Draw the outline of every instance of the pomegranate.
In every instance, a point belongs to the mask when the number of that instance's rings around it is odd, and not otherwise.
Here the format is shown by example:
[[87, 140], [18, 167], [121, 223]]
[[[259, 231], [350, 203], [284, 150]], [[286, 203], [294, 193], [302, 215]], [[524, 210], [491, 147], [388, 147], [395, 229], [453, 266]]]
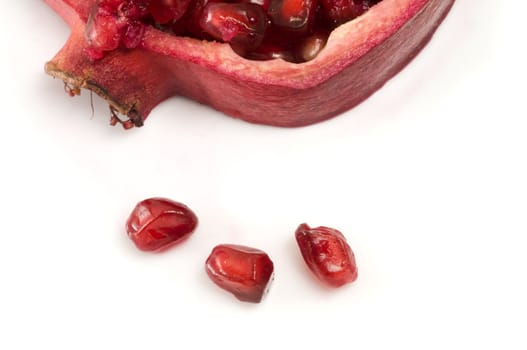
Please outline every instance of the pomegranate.
[[176, 94], [186, 96], [232, 116], [250, 122], [281, 126], [301, 126], [321, 121], [348, 110], [368, 97], [407, 64], [427, 43], [453, 4], [453, 0], [185, 0], [45, 0], [70, 26], [71, 34], [65, 45], [45, 67], [48, 73], [65, 81], [68, 93], [77, 94], [82, 87], [94, 91], [109, 102], [112, 112], [112, 124], [122, 122], [125, 127], [141, 126], [153, 108], [162, 101]]
[[225, 244], [215, 246], [206, 261], [206, 271], [212, 281], [222, 288], [230, 292], [239, 300], [248, 302], [259, 303], [266, 293], [273, 278], [274, 266], [267, 254], [260, 250], [253, 248], [239, 245]]
[[319, 280], [328, 285], [334, 287], [338, 287], [356, 280], [358, 275], [354, 254], [348, 244], [343, 234], [339, 231], [335, 229], [327, 227], [323, 227], [310, 228], [305, 222], [296, 229], [295, 236], [304, 260], [309, 268]]
[[156, 251], [163, 250], [182, 241], [190, 235], [197, 226], [198, 220], [193, 211], [183, 204], [166, 198], [150, 198], [142, 201], [137, 204], [131, 213], [126, 223], [126, 232], [137, 248], [143, 251]]

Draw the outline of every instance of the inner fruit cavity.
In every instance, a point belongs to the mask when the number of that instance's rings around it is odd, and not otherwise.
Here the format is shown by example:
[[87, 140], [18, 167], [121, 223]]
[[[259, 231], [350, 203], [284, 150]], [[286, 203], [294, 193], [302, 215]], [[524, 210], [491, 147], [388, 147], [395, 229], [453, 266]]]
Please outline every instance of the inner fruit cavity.
[[292, 62], [299, 63], [311, 60], [323, 49], [330, 33], [334, 28], [363, 14], [381, 0], [185, 0], [98, 0], [92, 8], [87, 23], [85, 37], [88, 43], [86, 53], [93, 61], [102, 58], [106, 52], [118, 49], [132, 49], [141, 46], [146, 26], [152, 26], [167, 33], [204, 40], [213, 40], [227, 43], [240, 55], [246, 58], [256, 60], [265, 60], [280, 58]]

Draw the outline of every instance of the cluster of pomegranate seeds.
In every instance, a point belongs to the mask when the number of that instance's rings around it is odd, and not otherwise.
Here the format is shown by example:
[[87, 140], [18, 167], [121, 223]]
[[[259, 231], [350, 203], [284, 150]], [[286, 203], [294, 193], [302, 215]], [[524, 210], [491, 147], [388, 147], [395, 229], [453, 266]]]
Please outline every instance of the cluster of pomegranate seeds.
[[206, 271], [212, 281], [222, 288], [230, 292], [239, 300], [248, 302], [259, 303], [267, 292], [272, 281], [274, 273], [274, 267], [273, 263], [266, 253], [260, 250], [253, 248], [244, 246], [228, 244], [215, 246], [206, 261]]
[[142, 201], [137, 204], [131, 213], [126, 223], [126, 230], [129, 237], [140, 250], [147, 251], [157, 251], [165, 249], [184, 240], [192, 233], [198, 224], [198, 220], [194, 212], [185, 205], [165, 198], [151, 198]]
[[175, 35], [192, 37], [197, 39], [214, 40], [227, 43], [240, 55], [250, 59], [263, 60], [278, 58], [293, 62], [303, 62], [313, 59], [324, 47], [330, 32], [337, 26], [361, 15], [381, 0], [185, 0], [100, 0], [92, 7], [88, 20], [85, 36], [89, 45], [86, 51], [89, 57], [94, 60], [102, 58], [105, 52], [123, 48], [131, 49], [140, 46], [146, 25], [152, 25], [159, 29]]
[[358, 275], [354, 254], [351, 249], [342, 233], [335, 229], [327, 227], [321, 227], [311, 228], [306, 224], [301, 224], [294, 233], [302, 255], [308, 267], [321, 282], [333, 287], [339, 287], [347, 283], [351, 283], [357, 279]]

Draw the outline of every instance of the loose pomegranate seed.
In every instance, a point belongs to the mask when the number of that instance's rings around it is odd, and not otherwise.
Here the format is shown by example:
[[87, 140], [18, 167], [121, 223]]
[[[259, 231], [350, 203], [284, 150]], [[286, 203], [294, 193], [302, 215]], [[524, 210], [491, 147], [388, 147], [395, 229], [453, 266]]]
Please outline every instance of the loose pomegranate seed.
[[285, 30], [302, 34], [307, 34], [313, 27], [315, 23], [315, 11], [318, 4], [318, 0], [271, 0], [268, 12], [270, 18], [273, 24], [274, 25]]
[[357, 279], [358, 273], [354, 255], [345, 238], [342, 233], [335, 229], [327, 227], [321, 227], [311, 228], [306, 224], [301, 224], [295, 232], [295, 236], [302, 255], [308, 267], [321, 282], [333, 287], [339, 287], [347, 283], [351, 283]]
[[212, 281], [222, 288], [230, 292], [237, 298], [242, 301], [258, 303], [262, 300], [268, 289], [273, 277], [274, 266], [267, 254], [260, 250], [244, 246], [227, 244], [223, 244], [215, 247], [206, 261], [206, 271]]
[[152, 198], [141, 201], [137, 204], [130, 215], [126, 223], [126, 230], [128, 235], [139, 249], [145, 251], [155, 251], [167, 248], [172, 245], [180, 242], [189, 236], [194, 230], [198, 222], [196, 215], [184, 204], [163, 198]]
[[267, 24], [267, 17], [261, 6], [248, 3], [214, 3], [210, 2], [205, 7], [201, 15], [200, 24], [202, 29], [216, 39], [227, 42], [244, 51], [252, 49], [260, 45], [264, 37]]

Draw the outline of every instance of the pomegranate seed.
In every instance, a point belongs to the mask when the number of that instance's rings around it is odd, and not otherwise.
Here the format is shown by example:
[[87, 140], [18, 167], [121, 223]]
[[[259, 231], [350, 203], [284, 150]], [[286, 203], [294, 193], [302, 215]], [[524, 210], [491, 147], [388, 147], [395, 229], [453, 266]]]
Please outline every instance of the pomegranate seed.
[[259, 47], [252, 51], [247, 54], [246, 57], [253, 60], [260, 60], [281, 59], [291, 62], [296, 62], [295, 58], [291, 50], [283, 47], [279, 45], [271, 43], [262, 43]]
[[200, 25], [200, 20], [203, 10], [209, 1], [207, 0], [192, 0], [188, 8], [186, 13], [181, 21], [175, 22], [177, 24], [184, 21], [184, 26], [186, 30], [193, 36], [200, 39], [204, 39], [203, 35], [203, 31]]
[[214, 283], [233, 294], [237, 299], [247, 302], [259, 303], [267, 291], [273, 278], [274, 265], [266, 253], [260, 250], [244, 246], [227, 244], [223, 244], [215, 247], [207, 259], [205, 264], [207, 273]]
[[201, 16], [200, 21], [201, 28], [215, 39], [230, 43], [232, 45], [242, 50], [252, 49], [260, 45], [263, 39], [267, 25], [267, 17], [262, 8], [258, 5], [247, 3], [211, 3], [206, 5]]
[[143, 1], [139, 0], [127, 1], [119, 0], [123, 2], [117, 7], [117, 12], [120, 17], [136, 20], [146, 16], [148, 14], [148, 10], [149, 0], [144, 0]]
[[130, 49], [135, 48], [141, 44], [144, 34], [145, 30], [145, 26], [140, 21], [135, 20], [129, 22], [123, 35], [121, 39], [122, 43], [126, 48]]
[[370, 5], [373, 1], [353, 0], [321, 0], [322, 6], [325, 14], [327, 18], [331, 23], [334, 27], [344, 23], [357, 17], [361, 15], [369, 9]]
[[189, 5], [190, 0], [151, 0], [148, 8], [152, 16], [156, 22], [160, 24], [164, 24], [175, 21], [179, 19], [183, 16]]
[[304, 260], [309, 268], [319, 280], [328, 285], [334, 287], [339, 287], [347, 283], [351, 283], [357, 279], [358, 273], [354, 255], [345, 238], [342, 233], [335, 229], [327, 227], [321, 227], [311, 228], [306, 224], [301, 224], [294, 234]]
[[309, 61], [315, 58], [318, 54], [324, 47], [327, 40], [328, 34], [323, 32], [319, 32], [305, 38], [302, 42], [297, 50], [298, 51], [297, 55], [299, 56], [299, 61]]
[[118, 23], [112, 15], [108, 14], [99, 6], [95, 6], [92, 10], [89, 16], [86, 27], [85, 35], [87, 42], [93, 50], [104, 51], [110, 51], [118, 48], [121, 38], [120, 28], [120, 23]]
[[139, 249], [145, 251], [155, 251], [167, 248], [172, 245], [180, 242], [189, 236], [194, 230], [198, 222], [196, 215], [186, 205], [164, 198], [152, 198], [141, 201], [137, 204], [130, 215], [126, 223], [126, 230], [128, 235]]
[[315, 13], [318, 2], [318, 0], [271, 0], [270, 6], [268, 12], [271, 22], [276, 26], [286, 30], [302, 34], [308, 33], [314, 25], [315, 19]]
[[241, 2], [243, 2], [255, 4], [260, 6], [265, 10], [263, 11], [267, 11], [269, 7], [271, 0], [241, 0]]

